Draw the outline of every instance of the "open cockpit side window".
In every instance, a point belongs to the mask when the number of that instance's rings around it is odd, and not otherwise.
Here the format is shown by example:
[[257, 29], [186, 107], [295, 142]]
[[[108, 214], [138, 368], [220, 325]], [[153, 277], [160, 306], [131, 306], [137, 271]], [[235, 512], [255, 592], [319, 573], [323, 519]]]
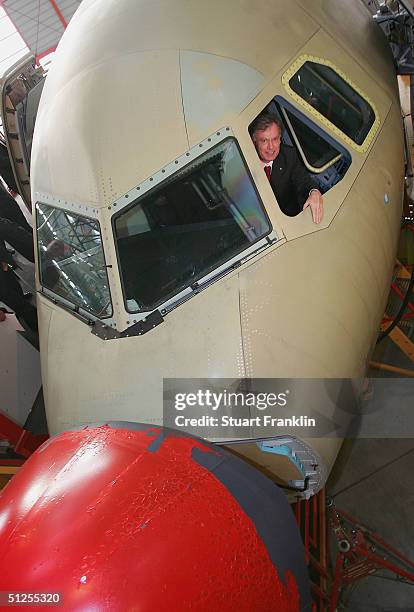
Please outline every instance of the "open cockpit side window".
[[284, 129], [281, 141], [287, 146], [294, 147], [307, 170], [317, 184], [321, 193], [325, 193], [337, 183], [342, 180], [351, 164], [352, 160], [348, 150], [340, 144], [310, 119], [282, 97], [276, 96], [266, 109], [278, 117], [283, 125]]
[[232, 265], [271, 232], [271, 227], [235, 138], [228, 137], [191, 161], [138, 198], [114, 217], [113, 224], [127, 312], [135, 312], [152, 310], [188, 288], [196, 287], [200, 280], [223, 267]]
[[45, 290], [77, 311], [84, 311], [102, 319], [112, 316], [112, 308], [106, 267], [99, 224], [97, 220], [86, 217], [42, 203], [36, 203], [36, 211], [37, 233], [40, 283]]

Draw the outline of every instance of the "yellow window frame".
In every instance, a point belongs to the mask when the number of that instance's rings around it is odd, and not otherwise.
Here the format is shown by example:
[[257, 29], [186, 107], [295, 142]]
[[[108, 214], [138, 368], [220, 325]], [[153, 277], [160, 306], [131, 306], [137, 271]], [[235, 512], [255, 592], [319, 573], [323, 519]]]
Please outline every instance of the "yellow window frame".
[[[365, 153], [368, 149], [375, 136], [378, 131], [380, 124], [380, 117], [375, 105], [365, 93], [345, 74], [334, 64], [330, 61], [325, 59], [310, 55], [300, 55], [295, 61], [285, 72], [282, 76], [282, 84], [292, 98], [312, 115], [343, 140], [351, 147], [355, 150], [361, 153]], [[290, 80], [306, 62], [311, 62], [324, 65], [330, 68], [339, 76], [362, 98], [369, 104], [373, 111], [375, 116], [375, 120], [362, 144], [360, 146], [335, 125], [308, 103], [291, 88], [289, 84]]]

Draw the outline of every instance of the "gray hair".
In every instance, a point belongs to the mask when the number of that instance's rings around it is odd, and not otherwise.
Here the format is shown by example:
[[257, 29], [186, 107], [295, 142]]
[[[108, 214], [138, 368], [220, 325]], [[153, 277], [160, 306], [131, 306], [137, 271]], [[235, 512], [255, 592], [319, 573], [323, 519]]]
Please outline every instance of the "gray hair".
[[274, 114], [270, 112], [262, 112], [256, 117], [250, 125], [248, 129], [250, 135], [253, 140], [257, 131], [261, 131], [266, 129], [272, 125], [272, 124], [276, 124], [279, 128], [281, 135], [283, 131], [283, 126], [279, 118]]

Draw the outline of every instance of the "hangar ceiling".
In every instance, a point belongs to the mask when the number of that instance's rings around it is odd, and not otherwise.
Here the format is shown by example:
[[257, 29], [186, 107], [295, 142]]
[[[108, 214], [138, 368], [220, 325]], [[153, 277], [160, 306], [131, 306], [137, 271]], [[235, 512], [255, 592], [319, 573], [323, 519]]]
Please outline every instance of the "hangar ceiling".
[[13, 23], [29, 49], [35, 55], [38, 60], [50, 53], [54, 51], [69, 21], [80, 4], [82, 0], [3, 0], [0, 4], [3, 8]]

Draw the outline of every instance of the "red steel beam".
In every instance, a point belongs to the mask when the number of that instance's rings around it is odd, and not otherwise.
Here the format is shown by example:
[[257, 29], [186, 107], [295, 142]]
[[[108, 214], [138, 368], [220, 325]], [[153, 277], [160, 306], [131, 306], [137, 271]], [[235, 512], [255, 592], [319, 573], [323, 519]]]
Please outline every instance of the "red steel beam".
[[336, 612], [340, 591], [340, 587], [343, 574], [343, 567], [344, 557], [339, 553], [336, 558], [333, 586], [332, 585], [331, 599], [329, 608], [329, 612]]
[[326, 568], [317, 560], [316, 560], [314, 556], [310, 555], [310, 563], [314, 568], [316, 570], [320, 573], [322, 577], [327, 578], [329, 577]]
[[326, 511], [326, 497], [325, 490], [324, 488], [318, 493], [319, 515], [319, 551], [320, 549], [319, 558], [326, 574], [322, 574], [321, 582], [322, 590], [326, 592], [327, 588], [326, 572], [327, 570], [327, 534]]
[[[404, 314], [401, 318], [401, 320], [409, 320], [413, 318], [414, 318], [414, 312]], [[382, 322], [383, 323], [387, 323], [393, 321], [393, 318], [386, 315], [386, 316], [383, 317]]]
[[305, 506], [304, 531], [305, 530], [304, 536], [304, 540], [306, 559], [306, 561], [308, 564], [310, 555], [309, 544], [310, 527], [309, 522], [309, 500], [307, 499], [303, 502]]
[[54, 46], [50, 48], [37, 55], [36, 56], [35, 60], [38, 65], [39, 63], [39, 61], [46, 56], [56, 51], [57, 46]]
[[15, 444], [19, 439], [21, 435], [22, 428], [9, 418], [2, 414], [0, 414], [0, 439], [7, 439], [10, 443]]
[[364, 531], [368, 532], [370, 537], [371, 538], [384, 548], [400, 559], [414, 569], [414, 562], [401, 553], [395, 548], [384, 540], [376, 533], [370, 530], [366, 527], [360, 523], [352, 516], [347, 512], [341, 509], [342, 510], [335, 510], [348, 521], [356, 526], [364, 533]]
[[362, 546], [356, 546], [355, 551], [362, 556], [366, 557], [370, 561], [375, 564], [385, 568], [398, 575], [405, 578], [413, 583], [414, 581], [414, 574], [407, 571], [399, 567], [393, 563], [371, 552]]
[[65, 30], [68, 24], [65, 19], [63, 15], [59, 9], [57, 5], [57, 4], [56, 0], [49, 0], [49, 1], [53, 8], [55, 12], [62, 24]]
[[5, 415], [0, 414], [0, 439], [8, 440], [8, 441], [13, 448], [15, 452], [20, 454], [25, 457], [29, 457], [48, 437], [43, 435], [35, 435], [21, 427]]
[[[392, 282], [391, 287], [396, 294], [402, 299], [404, 299], [405, 295], [395, 283], [393, 283]], [[414, 306], [409, 302], [408, 302], [406, 307], [409, 308], [414, 314]]]
[[309, 540], [310, 544], [313, 548], [317, 548], [317, 525], [318, 511], [317, 502], [318, 498], [315, 494], [312, 499], [312, 531], [309, 537]]

